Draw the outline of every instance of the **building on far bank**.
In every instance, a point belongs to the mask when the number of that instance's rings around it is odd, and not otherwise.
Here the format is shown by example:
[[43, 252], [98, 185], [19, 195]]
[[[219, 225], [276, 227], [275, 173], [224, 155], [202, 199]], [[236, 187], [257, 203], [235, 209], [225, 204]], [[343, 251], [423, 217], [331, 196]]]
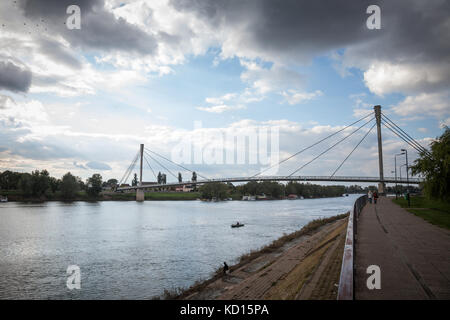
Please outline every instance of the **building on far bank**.
[[181, 186], [175, 187], [175, 191], [178, 192], [191, 192], [193, 190], [193, 186], [191, 185], [185, 185]]

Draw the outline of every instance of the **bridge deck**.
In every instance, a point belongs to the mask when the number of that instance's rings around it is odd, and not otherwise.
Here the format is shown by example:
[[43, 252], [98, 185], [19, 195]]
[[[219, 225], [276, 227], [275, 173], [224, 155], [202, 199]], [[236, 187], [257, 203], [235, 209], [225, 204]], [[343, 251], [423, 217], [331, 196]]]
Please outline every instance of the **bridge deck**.
[[[361, 213], [358, 222], [358, 234], [356, 244], [355, 299], [450, 299], [450, 231], [433, 225], [394, 204], [390, 199], [382, 197], [377, 204], [367, 204]], [[368, 276], [365, 269], [370, 265], [378, 265], [381, 270], [381, 289], [368, 290], [366, 283]]]
[[[380, 182], [379, 177], [362, 177], [340, 176], [332, 176], [334, 177], [326, 176], [259, 176], [255, 177], [246, 177], [224, 178], [201, 180], [194, 182], [197, 184], [202, 184], [216, 182], [228, 183], [233, 183], [255, 181], [288, 181], [311, 182], [317, 181], [318, 182], [353, 182], [376, 183]], [[193, 184], [192, 180], [180, 182], [163, 184], [151, 184], [139, 186], [118, 187], [117, 191], [140, 189], [163, 188], [174, 187]], [[422, 180], [418, 178], [400, 179], [392, 177], [385, 177], [383, 181], [386, 183], [413, 184], [419, 184]]]

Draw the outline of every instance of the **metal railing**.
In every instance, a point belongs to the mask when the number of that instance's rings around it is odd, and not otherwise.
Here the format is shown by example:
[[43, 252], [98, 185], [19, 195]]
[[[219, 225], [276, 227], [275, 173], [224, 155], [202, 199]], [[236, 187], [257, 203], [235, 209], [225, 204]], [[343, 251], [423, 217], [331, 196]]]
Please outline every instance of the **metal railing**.
[[354, 300], [354, 271], [355, 251], [354, 246], [357, 233], [357, 221], [361, 212], [367, 201], [367, 194], [358, 198], [355, 202], [352, 209], [350, 211], [348, 219], [347, 231], [343, 255], [341, 269], [337, 300]]

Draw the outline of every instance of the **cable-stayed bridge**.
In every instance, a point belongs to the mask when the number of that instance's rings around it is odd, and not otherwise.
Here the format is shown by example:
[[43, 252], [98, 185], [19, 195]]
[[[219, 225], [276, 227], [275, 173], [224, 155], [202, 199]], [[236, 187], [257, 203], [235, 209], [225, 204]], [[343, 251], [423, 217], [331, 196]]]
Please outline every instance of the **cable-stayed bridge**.
[[[120, 192], [132, 190], [136, 190], [136, 197], [138, 201], [144, 201], [144, 189], [164, 189], [189, 185], [197, 185], [220, 182], [225, 183], [234, 183], [256, 181], [256, 182], [269, 181], [340, 182], [378, 183], [379, 192], [384, 193], [386, 183], [407, 184], [419, 184], [424, 180], [416, 177], [409, 177], [406, 149], [402, 149], [403, 153], [400, 155], [406, 154], [406, 177], [386, 177], [384, 176], [381, 125], [389, 130], [415, 150], [421, 154], [429, 154], [429, 151], [422, 146], [381, 111], [381, 106], [375, 106], [373, 112], [304, 148], [284, 159], [252, 176], [246, 177], [229, 177], [210, 179], [147, 148], [142, 144], [122, 178], [116, 191]], [[373, 177], [339, 176], [335, 175], [371, 132], [374, 127], [377, 127], [378, 154], [379, 166], [379, 176]], [[298, 172], [321, 157], [347, 139], [365, 127], [369, 128], [361, 139], [333, 172], [330, 176], [316, 176], [298, 175]], [[272, 168], [278, 166], [329, 139], [340, 133], [347, 133], [346, 135], [307, 162], [303, 164], [286, 176], [268, 176], [263, 174]], [[177, 182], [167, 183], [158, 177], [150, 164], [149, 159], [156, 163], [174, 177]], [[193, 174], [193, 179], [189, 181], [184, 181], [165, 166], [162, 162], [169, 163]], [[144, 160], [159, 183], [146, 183], [142, 180]], [[125, 184], [139, 160], [140, 164], [139, 179], [136, 184], [131, 186]], [[197, 179], [197, 175], [202, 179]], [[359, 127], [355, 127], [358, 123]]]

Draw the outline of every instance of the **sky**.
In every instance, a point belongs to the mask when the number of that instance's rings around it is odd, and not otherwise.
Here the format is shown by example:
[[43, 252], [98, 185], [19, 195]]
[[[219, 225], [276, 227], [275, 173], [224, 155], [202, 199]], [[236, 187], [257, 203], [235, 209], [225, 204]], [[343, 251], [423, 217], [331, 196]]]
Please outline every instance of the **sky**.
[[[373, 1], [165, 0], [139, 1], [93, 0], [0, 1], [0, 170], [29, 171], [46, 168], [52, 176], [60, 177], [68, 171], [84, 179], [98, 172], [106, 179], [121, 178], [135, 156], [140, 144], [209, 177], [231, 177], [252, 175], [285, 158], [372, 112], [374, 105], [381, 105], [384, 113], [425, 147], [442, 132], [450, 122], [450, 2], [443, 0], [419, 1]], [[372, 129], [335, 175], [378, 176], [378, 167], [376, 130]], [[331, 175], [373, 125], [369, 124], [296, 174], [305, 175]], [[270, 174], [287, 175], [313, 158], [363, 123], [362, 122], [275, 168]], [[418, 156], [414, 150], [384, 127], [382, 127], [385, 176], [392, 175], [395, 154], [406, 147], [410, 163]], [[366, 22], [372, 13], [365, 12], [370, 5], [377, 5], [380, 10], [380, 29], [369, 29]], [[73, 3], [80, 8], [80, 29], [70, 29], [67, 10]], [[258, 145], [256, 160], [252, 162], [249, 137], [256, 134], [258, 141], [267, 142], [267, 150]], [[153, 171], [168, 171], [147, 156]], [[155, 180], [151, 171], [145, 165], [143, 181]], [[161, 161], [174, 172], [181, 171], [186, 179], [189, 173]], [[247, 154], [242, 161], [237, 161], [241, 154]], [[263, 152], [271, 156], [265, 161]], [[223, 142], [230, 135], [234, 140]]]

